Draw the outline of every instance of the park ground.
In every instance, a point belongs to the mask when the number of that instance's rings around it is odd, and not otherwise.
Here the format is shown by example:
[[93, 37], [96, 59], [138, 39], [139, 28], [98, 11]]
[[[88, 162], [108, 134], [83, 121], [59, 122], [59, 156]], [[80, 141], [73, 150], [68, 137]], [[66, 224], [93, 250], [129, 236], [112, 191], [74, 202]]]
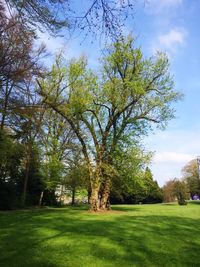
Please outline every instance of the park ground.
[[179, 206], [175, 204], [131, 205], [116, 205], [111, 212], [103, 213], [92, 213], [88, 212], [86, 207], [78, 207], [31, 209], [20, 211], [5, 211], [0, 212], [0, 267], [6, 267], [18, 266], [21, 267], [82, 267], [121, 267], [138, 266], [142, 267], [159, 266], [165, 267], [178, 266], [182, 267], [186, 266], [191, 267], [200, 266], [200, 206], [199, 202], [193, 202], [185, 206]]

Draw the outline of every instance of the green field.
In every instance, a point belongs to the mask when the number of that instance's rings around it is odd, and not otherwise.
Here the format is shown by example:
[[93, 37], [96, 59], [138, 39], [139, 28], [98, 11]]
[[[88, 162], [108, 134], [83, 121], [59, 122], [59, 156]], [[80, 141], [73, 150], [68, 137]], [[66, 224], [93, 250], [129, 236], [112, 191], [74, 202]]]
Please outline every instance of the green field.
[[175, 204], [133, 205], [121, 205], [113, 206], [113, 212], [102, 214], [95, 214], [87, 212], [84, 208], [45, 208], [41, 210], [36, 209], [19, 211], [0, 212], [0, 267], [6, 267], [18, 266], [21, 267], [29, 266], [36, 267], [44, 266], [54, 267], [58, 266], [81, 267], [102, 267], [111, 266], [115, 267], [144, 266], [164, 266], [168, 267], [173, 266], [200, 266], [200, 206], [197, 201], [186, 206], [179, 206]]

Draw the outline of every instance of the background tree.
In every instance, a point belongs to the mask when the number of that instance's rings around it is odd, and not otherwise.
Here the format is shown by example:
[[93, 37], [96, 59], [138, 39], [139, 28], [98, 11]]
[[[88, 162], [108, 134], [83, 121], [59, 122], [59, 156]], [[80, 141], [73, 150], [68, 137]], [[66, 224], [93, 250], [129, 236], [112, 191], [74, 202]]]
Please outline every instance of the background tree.
[[39, 138], [42, 153], [43, 165], [42, 171], [43, 175], [43, 186], [41, 191], [40, 204], [42, 204], [43, 196], [44, 194], [44, 201], [47, 203], [52, 196], [54, 203], [56, 198], [55, 194], [56, 188], [59, 186], [64, 185], [64, 181], [67, 174], [67, 166], [72, 162], [74, 154], [77, 153], [78, 149], [77, 141], [74, 134], [69, 126], [65, 121], [64, 118], [54, 111], [49, 109], [46, 107]]
[[186, 183], [190, 191], [190, 196], [193, 197], [196, 193], [199, 197], [200, 195], [200, 181], [199, 177], [198, 168], [197, 160], [195, 159], [186, 164], [182, 170], [183, 178], [183, 179]]
[[176, 200], [176, 196], [174, 194], [174, 180], [170, 180], [166, 182], [162, 189], [163, 193], [163, 201], [166, 202], [175, 202]]
[[153, 175], [150, 169], [147, 167], [145, 170], [143, 178], [144, 185], [145, 189], [144, 192], [144, 199], [141, 201], [144, 203], [161, 203], [163, 200], [163, 193], [160, 187], [159, 187], [157, 182], [153, 180]]
[[180, 205], [187, 205], [187, 201], [185, 201], [189, 199], [189, 191], [185, 182], [181, 181], [177, 179], [175, 179], [174, 182], [174, 194], [177, 198], [179, 206]]
[[[173, 109], [170, 108], [170, 103], [178, 100], [180, 96], [177, 92], [173, 90], [173, 82], [168, 70], [169, 65], [168, 60], [165, 55], [159, 53], [149, 59], [143, 58], [141, 50], [133, 47], [133, 38], [129, 37], [113, 44], [108, 51], [108, 55], [103, 59], [102, 72], [102, 76], [98, 77], [86, 68], [86, 59], [72, 60], [66, 69], [60, 62], [53, 66], [52, 75], [45, 79], [38, 81], [40, 93], [44, 98], [45, 103], [62, 116], [71, 127], [76, 135], [82, 147], [82, 151], [88, 167], [90, 177], [91, 189], [91, 210], [98, 210], [98, 197], [101, 184], [103, 184], [107, 194], [101, 191], [105, 196], [102, 207], [104, 207], [110, 192], [110, 175], [104, 175], [104, 169], [105, 165], [112, 166], [112, 155], [115, 150], [117, 145], [125, 133], [136, 132], [141, 133], [148, 132], [153, 122], [160, 126], [164, 126], [169, 119], [173, 118]], [[62, 76], [62, 82], [59, 81]]]
[[85, 191], [88, 190], [89, 186], [89, 178], [87, 166], [85, 165], [85, 161], [81, 155], [80, 151], [77, 150], [77, 152], [73, 154], [73, 159], [69, 161], [67, 168], [67, 174], [64, 181], [64, 185], [67, 186], [65, 187], [71, 190], [72, 200], [71, 199], [71, 204], [74, 205], [75, 203], [76, 194], [77, 190], [81, 190], [85, 189]]
[[23, 170], [21, 166], [21, 161], [23, 160], [24, 150], [24, 146], [16, 141], [13, 137], [11, 133], [7, 132], [4, 130], [0, 130], [0, 209], [11, 209], [19, 206], [19, 202], [21, 190], [20, 183], [21, 185], [21, 180], [23, 176]]
[[143, 177], [144, 175], [144, 169], [147, 164], [149, 164], [151, 157], [151, 153], [147, 153], [139, 142], [139, 139], [138, 142], [129, 142], [127, 146], [127, 144], [121, 142], [118, 146], [116, 150], [115, 155], [113, 160], [117, 171], [116, 175], [113, 177], [112, 181], [111, 194], [110, 198], [111, 203], [127, 203], [131, 204], [141, 202], [144, 198], [145, 186]]

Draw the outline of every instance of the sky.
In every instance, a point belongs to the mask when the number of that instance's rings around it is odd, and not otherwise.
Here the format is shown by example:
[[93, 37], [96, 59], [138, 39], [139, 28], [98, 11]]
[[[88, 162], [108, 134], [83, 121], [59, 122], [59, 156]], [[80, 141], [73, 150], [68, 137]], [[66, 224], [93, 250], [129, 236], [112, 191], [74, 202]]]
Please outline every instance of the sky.
[[[146, 56], [150, 56], [157, 51], [162, 51], [167, 53], [171, 65], [170, 69], [174, 79], [175, 85], [175, 89], [181, 91], [184, 95], [183, 100], [175, 104], [176, 113], [175, 114], [176, 118], [169, 122], [167, 127], [164, 131], [156, 130], [143, 140], [147, 150], [153, 151], [154, 155], [151, 166], [154, 177], [162, 187], [169, 179], [181, 178], [181, 169], [191, 160], [200, 155], [200, 144], [199, 140], [200, 132], [200, 123], [199, 119], [200, 111], [200, 50], [200, 30], [199, 32], [200, 18], [199, 14], [200, 6], [200, 0], [138, 0], [135, 6], [133, 20], [128, 20], [124, 28], [124, 33], [127, 34], [131, 33], [137, 37], [136, 43], [141, 46], [142, 50]], [[67, 58], [76, 57], [84, 53], [87, 56], [90, 67], [95, 68], [98, 66], [98, 59], [100, 55], [102, 47], [98, 40], [91, 43], [91, 39], [87, 38], [84, 42], [81, 34], [69, 40], [62, 37], [55, 38], [49, 37], [47, 33], [38, 33], [41, 39], [46, 45], [48, 50], [53, 54], [57, 52], [61, 48], [63, 49]], [[83, 3], [83, 0], [77, 0], [77, 5]]]

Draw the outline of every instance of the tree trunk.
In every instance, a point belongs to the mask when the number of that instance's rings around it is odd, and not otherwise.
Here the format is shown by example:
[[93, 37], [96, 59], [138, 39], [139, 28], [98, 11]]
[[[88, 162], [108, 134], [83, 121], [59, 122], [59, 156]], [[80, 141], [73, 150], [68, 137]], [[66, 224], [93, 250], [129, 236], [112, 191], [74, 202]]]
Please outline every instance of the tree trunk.
[[6, 86], [5, 98], [3, 106], [2, 115], [0, 129], [2, 130], [4, 127], [5, 122], [7, 114], [7, 110], [9, 98], [12, 88], [12, 85], [9, 90], [9, 86], [8, 81], [7, 79]]
[[41, 191], [39, 202], [39, 207], [41, 207], [44, 193], [44, 191]]
[[72, 203], [70, 204], [74, 205], [75, 203], [75, 195], [76, 191], [75, 188], [76, 187], [72, 188]]
[[95, 183], [91, 185], [91, 189], [90, 204], [90, 209], [91, 211], [95, 211], [95, 212], [99, 210], [99, 198], [98, 200], [99, 194], [99, 187], [98, 183]]
[[31, 140], [29, 140], [26, 145], [26, 157], [25, 172], [25, 176], [24, 181], [22, 194], [21, 199], [21, 203], [22, 207], [25, 206], [26, 202], [26, 198], [27, 188], [29, 176], [30, 165], [31, 157], [32, 144]]
[[30, 164], [30, 156], [29, 151], [27, 157], [26, 161], [25, 172], [25, 176], [24, 181], [22, 194], [21, 199], [21, 203], [22, 207], [24, 207], [26, 202], [26, 197], [27, 187], [29, 174]]
[[88, 205], [90, 203], [91, 191], [91, 187], [88, 187], [88, 191], [87, 189], [88, 195], [87, 194], [88, 201]]
[[111, 209], [110, 206], [109, 198], [110, 194], [111, 186], [111, 181], [109, 177], [106, 177], [106, 179], [103, 185], [102, 193], [101, 197], [100, 208], [102, 210], [107, 210], [105, 209], [109, 210]]

